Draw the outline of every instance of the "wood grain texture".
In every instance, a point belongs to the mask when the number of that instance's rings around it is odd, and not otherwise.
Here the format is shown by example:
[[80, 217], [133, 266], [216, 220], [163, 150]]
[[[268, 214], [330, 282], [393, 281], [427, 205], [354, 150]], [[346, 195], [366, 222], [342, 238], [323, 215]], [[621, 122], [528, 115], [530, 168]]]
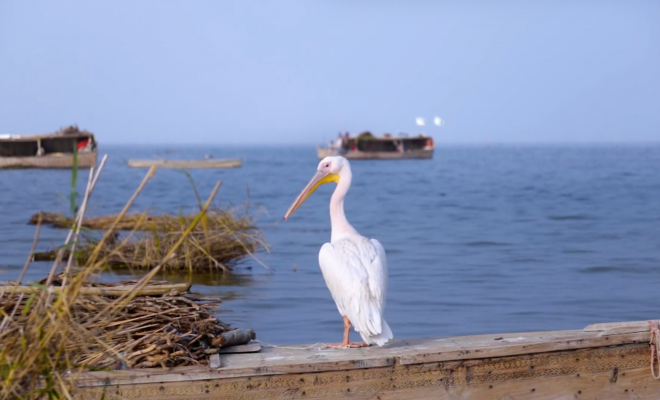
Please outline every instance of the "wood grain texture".
[[176, 369], [169, 371], [156, 370], [152, 371], [138, 370], [113, 373], [91, 372], [80, 378], [85, 385], [98, 385], [108, 381], [114, 384], [135, 383], [144, 383], [260, 376], [348, 370], [385, 367], [396, 365], [412, 365], [434, 362], [457, 361], [511, 356], [634, 344], [643, 344], [648, 350], [649, 332], [643, 332], [600, 337], [598, 332], [586, 332], [582, 330], [566, 331], [535, 332], [498, 335], [484, 335], [434, 339], [394, 340], [383, 347], [372, 347], [352, 349], [330, 349], [319, 346], [288, 346], [284, 348], [263, 347], [259, 353], [221, 355], [222, 369], [211, 371], [206, 367], [195, 367], [191, 370]]
[[171, 399], [297, 399], [301, 398], [326, 399], [341, 398], [364, 399], [470, 399], [477, 398], [505, 400], [536, 399], [577, 399], [581, 398], [616, 399], [657, 399], [660, 392], [660, 382], [651, 379], [649, 369], [648, 345], [637, 344], [598, 348], [593, 348], [517, 356], [404, 365], [397, 364], [383, 367], [278, 375], [268, 375], [221, 379], [207, 375], [205, 380], [151, 383], [138, 385], [109, 385], [105, 387], [93, 387], [76, 393], [77, 399], [129, 399], [133, 398], [166, 400]]

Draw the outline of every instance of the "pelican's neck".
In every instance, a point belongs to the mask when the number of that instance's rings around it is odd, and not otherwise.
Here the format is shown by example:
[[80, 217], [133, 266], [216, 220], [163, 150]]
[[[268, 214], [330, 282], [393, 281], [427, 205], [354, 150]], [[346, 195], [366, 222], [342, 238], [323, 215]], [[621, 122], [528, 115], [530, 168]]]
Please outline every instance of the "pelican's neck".
[[350, 224], [346, 218], [344, 211], [344, 199], [350, 187], [352, 176], [350, 169], [345, 169], [341, 171], [339, 180], [330, 201], [331, 236], [331, 242], [333, 242], [351, 234], [357, 234], [357, 232]]

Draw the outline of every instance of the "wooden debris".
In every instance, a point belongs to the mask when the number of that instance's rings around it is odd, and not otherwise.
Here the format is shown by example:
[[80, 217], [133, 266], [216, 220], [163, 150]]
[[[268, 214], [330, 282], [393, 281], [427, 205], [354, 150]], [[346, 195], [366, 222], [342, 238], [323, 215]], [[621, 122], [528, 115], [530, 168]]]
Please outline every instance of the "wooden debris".
[[222, 366], [221, 361], [219, 354], [214, 354], [210, 356], [209, 361], [209, 367], [213, 369], [217, 369], [221, 367]]
[[192, 168], [196, 169], [203, 168], [205, 169], [212, 168], [216, 169], [221, 168], [238, 168], [242, 166], [242, 159], [214, 159], [192, 160], [167, 160], [163, 159], [151, 160], [136, 160], [130, 159], [128, 162], [128, 166], [132, 168], [148, 168], [152, 166], [156, 166], [160, 168], [183, 168], [188, 169]]
[[[114, 226], [114, 230], [161, 231], [168, 231], [179, 230], [182, 225], [187, 226], [195, 219], [196, 214], [180, 216], [171, 214], [151, 215], [144, 213], [136, 212], [123, 216], [118, 222], [115, 215], [90, 217], [84, 217], [81, 226], [89, 229], [106, 230]], [[231, 229], [250, 229], [254, 228], [252, 221], [248, 216], [244, 216], [228, 211], [216, 209], [207, 211], [207, 228], [213, 230], [222, 228]], [[58, 228], [68, 229], [72, 226], [73, 220], [60, 213], [39, 211], [30, 218], [28, 224], [36, 225], [41, 215], [43, 225], [52, 225]]]
[[228, 347], [224, 347], [219, 350], [218, 354], [226, 354], [249, 353], [253, 353], [261, 351], [261, 345], [257, 342], [253, 343], [249, 343], [244, 345], [239, 345]]
[[[79, 297], [72, 309], [76, 321], [107, 340], [106, 344], [112, 348], [113, 352], [108, 352], [106, 347], [101, 347], [90, 344], [87, 353], [75, 362], [90, 366], [117, 369], [156, 367], [169, 368], [175, 366], [208, 364], [210, 355], [218, 353], [219, 348], [248, 343], [255, 336], [253, 329], [241, 330], [232, 328], [215, 317], [211, 311], [219, 306], [220, 299], [202, 299], [187, 292], [190, 284], [169, 284], [163, 281], [151, 281], [127, 304], [108, 319], [95, 321], [96, 314], [116, 297], [134, 289], [137, 281], [128, 281], [117, 284], [91, 282], [79, 291], [89, 296]], [[18, 305], [18, 309], [28, 309], [29, 296], [19, 295], [43, 290], [41, 285], [29, 286], [1, 286], [0, 291], [4, 290], [5, 294], [0, 300], [0, 312], [9, 313]], [[55, 278], [54, 294], [59, 292], [62, 276]], [[19, 325], [30, 316], [28, 315], [17, 316], [14, 322]], [[30, 290], [23, 292], [15, 288], [26, 288]]]
[[[142, 296], [162, 295], [172, 292], [185, 292], [192, 286], [186, 282], [181, 284], [148, 285], [138, 290], [137, 295]], [[79, 290], [82, 295], [118, 296], [119, 296], [136, 289], [134, 285], [126, 286], [111, 286], [89, 287], [84, 287]], [[9, 293], [18, 293], [31, 294], [40, 289], [35, 286], [17, 286], [5, 285], [0, 287], [0, 292]], [[53, 292], [57, 293], [61, 292], [61, 287], [53, 287]]]
[[242, 330], [239, 329], [231, 331], [222, 334], [217, 337], [211, 342], [214, 347], [226, 347], [231, 346], [242, 345], [246, 344], [250, 341], [256, 339], [256, 334], [252, 329]]

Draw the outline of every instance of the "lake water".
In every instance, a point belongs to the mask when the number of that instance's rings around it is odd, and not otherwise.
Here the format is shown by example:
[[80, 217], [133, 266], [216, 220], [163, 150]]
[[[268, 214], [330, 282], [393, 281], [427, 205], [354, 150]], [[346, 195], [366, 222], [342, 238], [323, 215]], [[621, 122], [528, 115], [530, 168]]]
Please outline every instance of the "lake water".
[[[397, 338], [404, 338], [582, 328], [591, 323], [659, 318], [656, 294], [660, 283], [660, 146], [550, 146], [438, 147], [434, 160], [352, 161], [353, 185], [345, 203], [348, 219], [362, 235], [378, 238], [387, 251], [390, 274], [386, 318]], [[120, 211], [147, 171], [126, 167], [127, 158], [201, 158], [208, 153], [217, 158], [242, 157], [243, 168], [228, 170], [195, 170], [191, 173], [204, 199], [218, 180], [223, 181], [218, 198], [221, 205], [245, 203], [249, 186], [249, 200], [272, 248], [270, 254], [260, 253], [258, 258], [275, 270], [272, 274], [253, 260], [247, 260], [232, 274], [166, 275], [171, 281], [194, 281], [193, 290], [225, 298], [218, 317], [237, 327], [254, 327], [259, 339], [271, 343], [339, 342], [342, 334], [342, 321], [320, 274], [317, 251], [330, 237], [328, 204], [333, 185], [324, 185], [286, 222], [281, 221], [285, 211], [314, 173], [318, 162], [313, 147], [253, 147], [101, 146], [99, 153], [111, 156], [91, 200], [89, 215], [98, 215]], [[25, 223], [37, 210], [66, 211], [71, 171], [0, 170], [0, 280], [16, 278], [30, 250], [35, 229]], [[133, 210], [193, 211], [197, 204], [187, 177], [177, 170], [159, 170], [135, 203]], [[38, 249], [45, 250], [61, 244], [67, 232], [44, 227]], [[27, 280], [43, 278], [51, 265], [34, 262]], [[81, 171], [78, 190], [83, 193], [88, 171]], [[131, 273], [119, 271], [106, 279], [128, 279]]]

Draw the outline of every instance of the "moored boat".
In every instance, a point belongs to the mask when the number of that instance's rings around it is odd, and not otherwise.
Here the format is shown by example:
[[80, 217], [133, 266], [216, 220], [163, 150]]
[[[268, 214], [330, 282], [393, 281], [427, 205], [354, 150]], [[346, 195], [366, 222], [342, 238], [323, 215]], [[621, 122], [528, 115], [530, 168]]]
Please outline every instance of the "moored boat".
[[77, 164], [79, 168], [87, 168], [97, 165], [97, 144], [93, 134], [85, 130], [79, 130], [77, 126], [73, 125], [50, 134], [34, 135], [0, 134], [0, 169], [5, 168], [72, 168], [74, 159], [74, 147], [77, 151]]
[[328, 156], [341, 155], [349, 159], [432, 159], [434, 151], [434, 142], [432, 138], [422, 134], [413, 137], [403, 136], [394, 136], [387, 134], [377, 137], [369, 132], [364, 132], [356, 137], [350, 137], [348, 134], [340, 135], [334, 143], [330, 143], [327, 147], [317, 147], [317, 155], [320, 160]]
[[229, 353], [212, 356], [211, 365], [172, 368], [168, 370], [152, 368], [146, 369], [90, 372], [79, 376], [74, 399], [97, 399], [257, 399], [309, 398], [318, 399], [350, 398], [361, 399], [459, 399], [483, 398], [504, 400], [597, 398], [602, 399], [657, 399], [660, 392], [660, 380], [654, 379], [650, 340], [657, 332], [657, 321], [594, 324], [579, 330], [534, 332], [407, 340], [394, 340], [384, 346], [353, 349], [328, 349], [319, 344], [310, 346], [273, 346], [251, 342], [243, 350], [236, 348]]

